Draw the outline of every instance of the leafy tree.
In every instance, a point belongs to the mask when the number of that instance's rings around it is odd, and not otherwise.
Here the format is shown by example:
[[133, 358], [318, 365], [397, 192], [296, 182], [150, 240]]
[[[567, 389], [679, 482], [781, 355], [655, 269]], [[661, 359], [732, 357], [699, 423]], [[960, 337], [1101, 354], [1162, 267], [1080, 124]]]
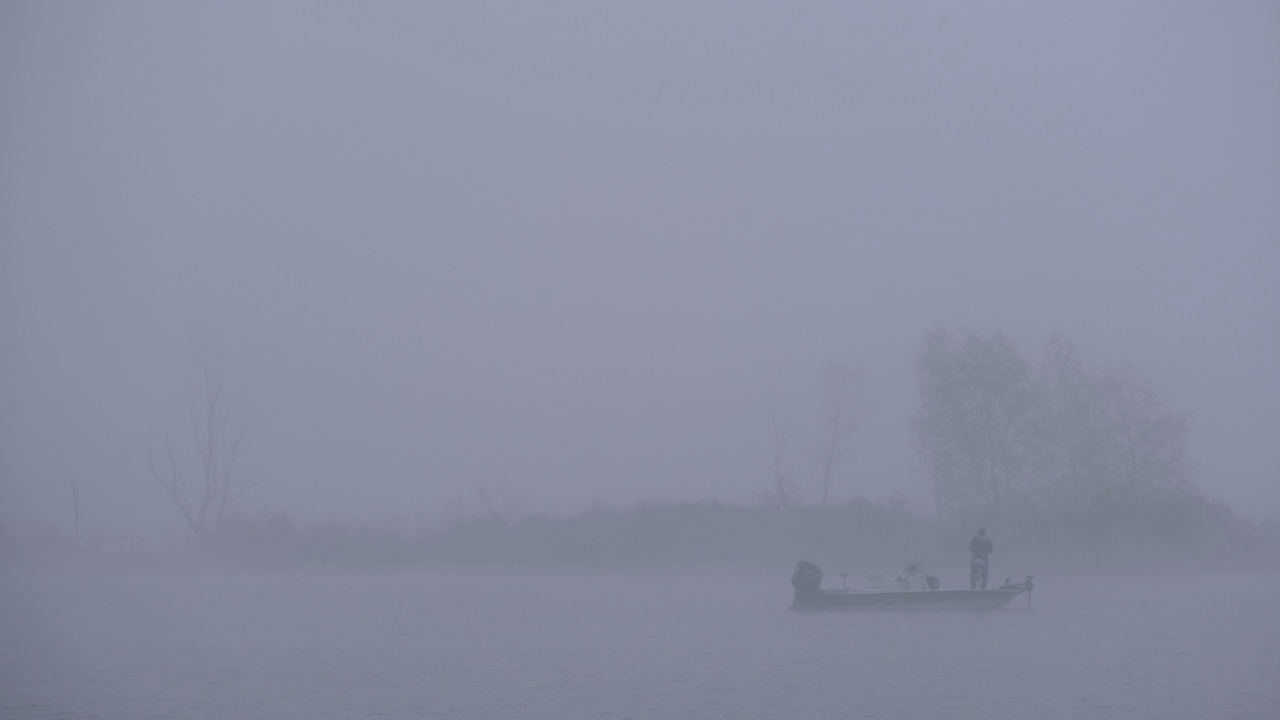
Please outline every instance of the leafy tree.
[[1105, 428], [1111, 443], [1115, 479], [1122, 489], [1134, 495], [1148, 497], [1154, 494], [1187, 493], [1192, 489], [1190, 464], [1186, 456], [1186, 445], [1191, 426], [1191, 414], [1173, 411], [1140, 371], [1127, 363], [1118, 367], [1102, 369], [1095, 374], [1095, 382], [1102, 398]]
[[1189, 492], [1191, 488], [1190, 467], [1184, 452], [1190, 428], [1190, 415], [1172, 411], [1139, 370], [1128, 364], [1091, 370], [1084, 367], [1069, 342], [1056, 336], [1047, 346], [1039, 374], [1046, 405], [1045, 439], [1052, 450], [1052, 461], [1043, 495], [1049, 507], [1094, 509], [1104, 503], [1128, 502], [1160, 494]]
[[1004, 515], [1021, 499], [1029, 497], [1038, 480], [1047, 455], [1042, 428], [1042, 396], [1031, 365], [1019, 355], [1007, 337], [998, 333], [986, 338], [966, 329], [954, 338], [943, 326], [937, 326], [926, 335], [916, 357], [915, 369], [921, 406], [911, 419], [915, 448], [932, 472], [938, 509], [942, 513]]
[[1059, 336], [1049, 340], [1038, 368], [1023, 359], [1004, 335], [980, 336], [967, 329], [954, 338], [941, 326], [927, 333], [916, 358], [916, 372], [922, 407], [912, 420], [916, 449], [932, 471], [939, 511], [944, 514], [985, 514], [998, 517], [1017, 507], [1036, 507], [1053, 512], [1085, 513], [1097, 520], [1116, 519], [1153, 498], [1189, 494], [1192, 488], [1186, 450], [1191, 416], [1171, 410], [1142, 374], [1130, 365], [1092, 370], [1083, 364], [1071, 343]]
[[1094, 376], [1083, 366], [1073, 345], [1065, 339], [1055, 335], [1046, 346], [1038, 375], [1043, 415], [1040, 427], [1045, 434], [1046, 464], [1038, 494], [1044, 505], [1055, 508], [1086, 510], [1106, 501], [1114, 485], [1114, 466], [1113, 445], [1104, 421], [1106, 401]]

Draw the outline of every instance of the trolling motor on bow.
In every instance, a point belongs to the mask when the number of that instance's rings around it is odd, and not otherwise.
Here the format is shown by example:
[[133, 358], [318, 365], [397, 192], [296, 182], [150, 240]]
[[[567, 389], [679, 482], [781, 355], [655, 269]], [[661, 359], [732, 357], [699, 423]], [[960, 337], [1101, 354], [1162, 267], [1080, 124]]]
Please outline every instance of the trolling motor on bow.
[[1027, 593], [1028, 605], [1028, 609], [1030, 606], [1030, 601], [1031, 593], [1034, 588], [1032, 575], [1027, 575], [1024, 582], [1015, 584], [1011, 583], [1011, 578], [1007, 578], [1000, 589], [1025, 591]]

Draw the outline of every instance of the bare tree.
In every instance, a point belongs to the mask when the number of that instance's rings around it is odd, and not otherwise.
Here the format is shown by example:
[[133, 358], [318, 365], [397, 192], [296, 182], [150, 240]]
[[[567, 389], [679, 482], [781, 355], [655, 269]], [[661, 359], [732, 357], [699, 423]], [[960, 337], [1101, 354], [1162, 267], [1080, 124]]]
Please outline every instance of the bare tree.
[[492, 491], [487, 485], [480, 484], [476, 489], [477, 496], [488, 520], [502, 526], [509, 526], [517, 520], [525, 508], [526, 503], [522, 500], [514, 498], [505, 487], [499, 487]]
[[[169, 431], [157, 433], [148, 452], [148, 462], [153, 478], [167, 493], [201, 545], [208, 546], [215, 539], [226, 510], [261, 479], [261, 472], [255, 475], [241, 474], [236, 465], [250, 422], [238, 423], [230, 403], [224, 398], [224, 384], [218, 362], [206, 353], [196, 352], [196, 363], [200, 378], [200, 397], [189, 402], [190, 429], [197, 456], [194, 461], [184, 463]], [[163, 454], [158, 464], [156, 457], [157, 445]]]
[[74, 533], [75, 543], [78, 548], [81, 544], [80, 519], [77, 486], [74, 477], [71, 480], [71, 494], [73, 502]]
[[825, 508], [837, 469], [852, 462], [851, 442], [861, 416], [861, 408], [858, 401], [857, 392], [862, 373], [861, 368], [852, 368], [844, 364], [832, 362], [823, 370], [823, 404], [817, 453], [817, 473], [821, 494], [820, 505]]
[[455, 495], [450, 497], [446, 502], [443, 514], [446, 530], [452, 530], [463, 522], [466, 505], [465, 497]]
[[773, 452], [772, 457], [768, 464], [772, 479], [772, 488], [761, 495], [768, 505], [780, 509], [785, 509], [799, 503], [803, 492], [797, 485], [791, 474], [791, 459], [789, 453], [796, 426], [780, 413], [774, 416], [770, 427]]

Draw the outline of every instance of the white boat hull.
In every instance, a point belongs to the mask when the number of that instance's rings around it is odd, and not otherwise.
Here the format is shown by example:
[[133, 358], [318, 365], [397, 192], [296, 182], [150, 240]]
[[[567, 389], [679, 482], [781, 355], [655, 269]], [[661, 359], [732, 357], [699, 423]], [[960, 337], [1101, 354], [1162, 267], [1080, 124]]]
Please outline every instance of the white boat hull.
[[982, 590], [847, 591], [820, 591], [813, 609], [857, 611], [878, 610], [905, 611], [986, 611], [1002, 609], [1021, 593], [1022, 589], [986, 589]]
[[1018, 595], [1033, 590], [1032, 578], [1028, 575], [1025, 582], [1017, 584], [1006, 583], [1000, 587], [991, 589], [957, 590], [936, 589], [938, 585], [936, 578], [924, 575], [916, 563], [909, 565], [907, 574], [899, 577], [897, 588], [861, 590], [826, 590], [821, 588], [823, 575], [819, 567], [806, 561], [799, 561], [792, 577], [792, 584], [795, 589], [795, 598], [792, 608], [800, 610], [833, 610], [856, 611], [879, 610], [908, 611], [988, 611], [1003, 609]]

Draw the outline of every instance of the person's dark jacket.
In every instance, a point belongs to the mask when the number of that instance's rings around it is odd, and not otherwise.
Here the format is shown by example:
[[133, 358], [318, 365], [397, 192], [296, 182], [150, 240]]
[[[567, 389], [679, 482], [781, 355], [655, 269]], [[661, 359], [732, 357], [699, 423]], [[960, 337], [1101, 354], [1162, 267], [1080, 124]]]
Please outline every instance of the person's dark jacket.
[[991, 540], [984, 535], [976, 535], [971, 541], [969, 548], [974, 560], [978, 560], [987, 561], [990, 553], [993, 552], [993, 544]]

